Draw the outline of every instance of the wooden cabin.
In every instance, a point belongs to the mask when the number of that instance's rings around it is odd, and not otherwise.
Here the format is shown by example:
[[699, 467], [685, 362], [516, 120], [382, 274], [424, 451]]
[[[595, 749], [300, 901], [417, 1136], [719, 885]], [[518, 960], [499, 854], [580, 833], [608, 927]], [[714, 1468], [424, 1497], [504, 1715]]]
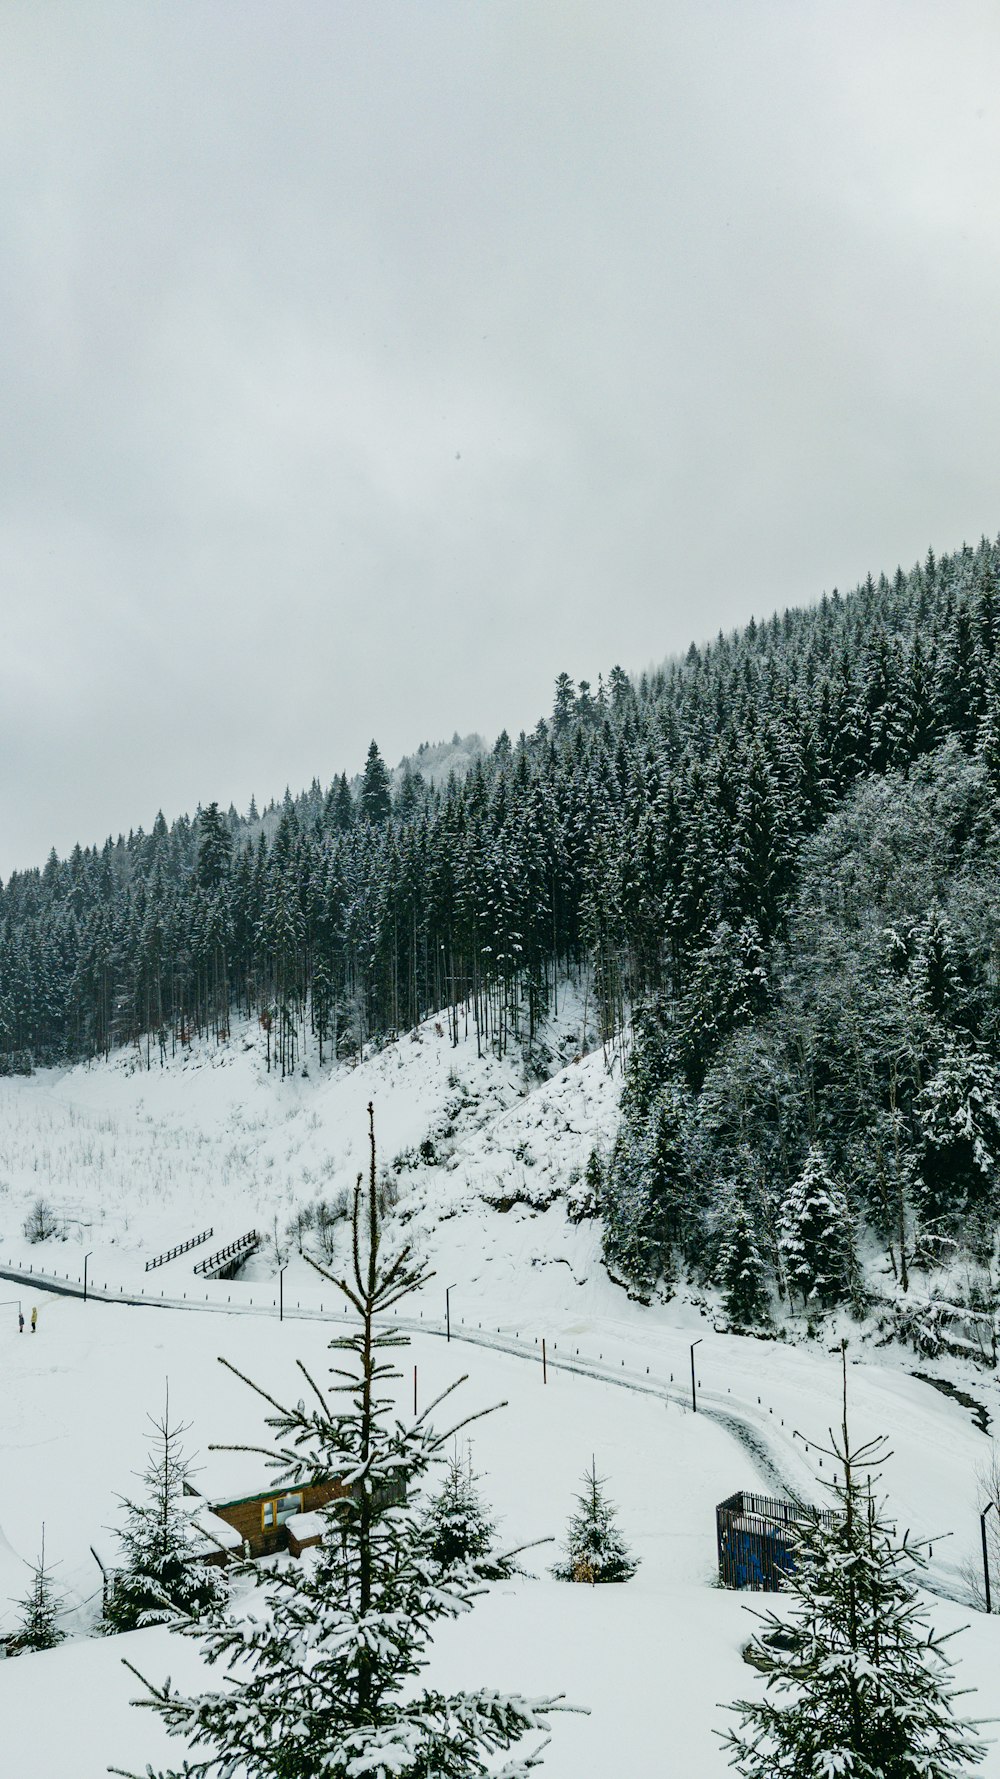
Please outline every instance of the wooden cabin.
[[[253, 1556], [263, 1556], [291, 1547], [287, 1523], [300, 1515], [311, 1514], [331, 1501], [348, 1496], [349, 1487], [335, 1480], [320, 1483], [306, 1484], [284, 1491], [272, 1488], [231, 1500], [213, 1499], [210, 1504], [212, 1514], [237, 1532]], [[311, 1543], [318, 1542], [318, 1536], [307, 1539]]]

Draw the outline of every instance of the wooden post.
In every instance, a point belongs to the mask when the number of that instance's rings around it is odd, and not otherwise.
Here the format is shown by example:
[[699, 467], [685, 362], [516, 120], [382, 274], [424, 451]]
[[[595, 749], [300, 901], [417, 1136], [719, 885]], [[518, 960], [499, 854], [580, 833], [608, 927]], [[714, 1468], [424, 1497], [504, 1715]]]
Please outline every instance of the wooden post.
[[413, 1366], [413, 1408], [414, 1416], [416, 1419], [418, 1412], [418, 1396], [417, 1365]]
[[546, 1348], [545, 1338], [543, 1336], [542, 1341], [542, 1358], [543, 1380], [543, 1384], [547, 1384], [547, 1371]]

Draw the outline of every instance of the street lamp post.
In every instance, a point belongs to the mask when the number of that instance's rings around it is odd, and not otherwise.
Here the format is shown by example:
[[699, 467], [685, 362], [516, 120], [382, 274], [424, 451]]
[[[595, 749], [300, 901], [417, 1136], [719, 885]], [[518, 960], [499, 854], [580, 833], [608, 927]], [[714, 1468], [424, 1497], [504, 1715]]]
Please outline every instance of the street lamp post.
[[986, 1528], [986, 1519], [989, 1512], [996, 1504], [991, 1499], [980, 1515], [984, 1578], [985, 1601], [987, 1614], [991, 1614], [991, 1597], [988, 1548]]
[[698, 1344], [702, 1344], [702, 1336], [699, 1339], [691, 1343], [690, 1350], [691, 1374], [692, 1400], [692, 1411], [697, 1413], [696, 1381], [695, 1364], [695, 1349]]
[[83, 1266], [83, 1301], [86, 1302], [88, 1295], [88, 1263], [93, 1251], [89, 1251], [84, 1257]]
[[450, 1344], [450, 1290], [456, 1288], [454, 1283], [446, 1287], [446, 1338]]

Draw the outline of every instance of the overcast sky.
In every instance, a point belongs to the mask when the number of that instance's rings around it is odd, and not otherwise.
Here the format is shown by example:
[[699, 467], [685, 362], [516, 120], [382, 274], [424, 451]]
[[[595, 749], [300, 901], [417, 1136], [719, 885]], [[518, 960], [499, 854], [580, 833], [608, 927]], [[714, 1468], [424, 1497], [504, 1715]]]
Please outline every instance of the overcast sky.
[[163, 0], [3, 0], [0, 40], [0, 874], [215, 798], [240, 807], [359, 766], [373, 734], [391, 763], [426, 738], [529, 727], [550, 707], [554, 675], [640, 668], [727, 626], [1000, 530], [1000, 6], [807, 0], [351, 0]]

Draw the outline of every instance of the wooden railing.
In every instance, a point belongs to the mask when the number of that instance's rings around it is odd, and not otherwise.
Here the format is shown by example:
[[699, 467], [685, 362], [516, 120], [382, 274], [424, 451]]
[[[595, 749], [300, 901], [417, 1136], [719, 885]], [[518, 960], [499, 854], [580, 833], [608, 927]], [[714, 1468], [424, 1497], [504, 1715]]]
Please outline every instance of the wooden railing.
[[145, 1263], [145, 1272], [150, 1271], [164, 1264], [210, 1239], [214, 1232], [213, 1227], [161, 1254]]
[[260, 1245], [262, 1238], [257, 1230], [251, 1230], [224, 1248], [195, 1265], [193, 1273], [206, 1276], [219, 1275], [226, 1271], [233, 1270], [254, 1252]]

